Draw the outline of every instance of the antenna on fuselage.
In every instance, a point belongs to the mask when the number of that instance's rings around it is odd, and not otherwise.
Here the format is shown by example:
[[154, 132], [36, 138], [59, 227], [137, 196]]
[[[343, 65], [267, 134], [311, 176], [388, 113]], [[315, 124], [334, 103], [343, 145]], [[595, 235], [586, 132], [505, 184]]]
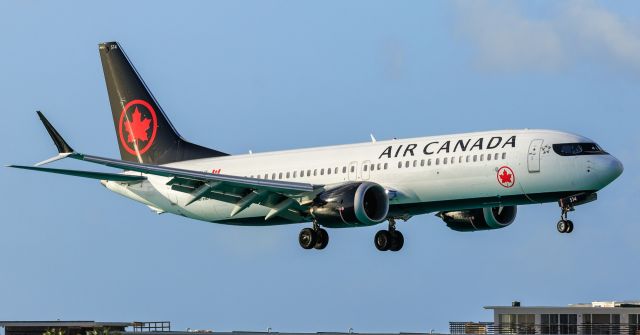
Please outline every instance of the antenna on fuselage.
[[377, 141], [373, 134], [374, 133], [370, 133], [370, 135], [372, 143], [376, 143]]

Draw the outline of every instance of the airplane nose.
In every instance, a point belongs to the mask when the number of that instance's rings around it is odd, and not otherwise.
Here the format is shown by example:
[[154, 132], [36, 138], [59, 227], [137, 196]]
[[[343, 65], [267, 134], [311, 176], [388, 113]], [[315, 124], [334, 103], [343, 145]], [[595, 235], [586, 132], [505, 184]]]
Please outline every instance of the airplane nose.
[[595, 182], [591, 185], [596, 187], [594, 189], [601, 189], [616, 179], [622, 174], [623, 170], [623, 166], [621, 162], [616, 158], [610, 155], [605, 156], [601, 156], [597, 159], [594, 157], [590, 166], [592, 173], [593, 178], [591, 182]]
[[613, 181], [619, 177], [622, 173], [624, 169], [622, 163], [618, 159], [613, 156], [609, 156], [606, 160], [602, 166], [602, 170], [599, 172], [602, 177], [602, 181], [607, 184]]
[[621, 175], [624, 170], [623, 163], [622, 165], [621, 161], [616, 158], [612, 156], [611, 156], [613, 161], [612, 164], [611, 172], [613, 175], [613, 179], [614, 179]]

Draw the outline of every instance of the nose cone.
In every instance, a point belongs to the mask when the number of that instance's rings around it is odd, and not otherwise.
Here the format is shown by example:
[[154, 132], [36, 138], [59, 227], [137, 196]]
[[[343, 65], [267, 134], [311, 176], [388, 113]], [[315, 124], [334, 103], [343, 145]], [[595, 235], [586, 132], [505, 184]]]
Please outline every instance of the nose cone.
[[614, 180], [621, 175], [624, 170], [623, 164], [616, 158], [612, 156], [611, 157], [613, 161], [611, 171], [612, 177], [612, 181]]
[[598, 168], [598, 175], [600, 175], [600, 179], [601, 187], [603, 187], [614, 181], [616, 179], [621, 175], [624, 169], [622, 163], [618, 159], [613, 156], [608, 156], [602, 163]]

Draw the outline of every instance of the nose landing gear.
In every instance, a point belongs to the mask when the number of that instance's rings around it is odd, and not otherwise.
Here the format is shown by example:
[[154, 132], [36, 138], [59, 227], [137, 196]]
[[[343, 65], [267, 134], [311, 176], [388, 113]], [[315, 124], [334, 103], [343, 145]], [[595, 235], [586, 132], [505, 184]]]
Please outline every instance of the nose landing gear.
[[576, 206], [587, 203], [593, 201], [597, 199], [597, 193], [588, 193], [585, 192], [560, 199], [558, 203], [561, 209], [561, 215], [560, 219], [557, 224], [557, 228], [558, 232], [563, 233], [570, 233], [574, 230], [574, 225], [572, 221], [568, 219], [568, 212], [574, 211]]
[[570, 197], [567, 198], [559, 199], [558, 203], [561, 208], [561, 215], [560, 219], [557, 224], [557, 228], [558, 232], [563, 233], [570, 233], [574, 230], [574, 225], [572, 221], [568, 219], [568, 212], [576, 210], [575, 209]]
[[377, 249], [381, 251], [393, 251], [395, 252], [401, 250], [404, 244], [404, 238], [401, 232], [396, 229], [396, 223], [394, 218], [389, 218], [389, 226], [388, 230], [381, 230], [377, 232], [374, 238], [374, 243]]

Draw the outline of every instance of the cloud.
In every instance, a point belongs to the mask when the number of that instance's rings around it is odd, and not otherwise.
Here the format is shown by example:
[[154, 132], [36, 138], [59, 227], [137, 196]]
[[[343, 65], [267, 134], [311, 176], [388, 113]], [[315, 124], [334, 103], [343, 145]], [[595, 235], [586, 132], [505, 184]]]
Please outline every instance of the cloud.
[[548, 16], [526, 15], [516, 2], [491, 2], [481, 1], [456, 1], [455, 6], [457, 29], [461, 36], [469, 40], [478, 54], [478, 63], [485, 68], [507, 71], [522, 70], [546, 70], [553, 71], [565, 68], [585, 59], [604, 61], [609, 65], [631, 70], [640, 74], [640, 29], [617, 15], [591, 1], [572, 1], [553, 4]]

